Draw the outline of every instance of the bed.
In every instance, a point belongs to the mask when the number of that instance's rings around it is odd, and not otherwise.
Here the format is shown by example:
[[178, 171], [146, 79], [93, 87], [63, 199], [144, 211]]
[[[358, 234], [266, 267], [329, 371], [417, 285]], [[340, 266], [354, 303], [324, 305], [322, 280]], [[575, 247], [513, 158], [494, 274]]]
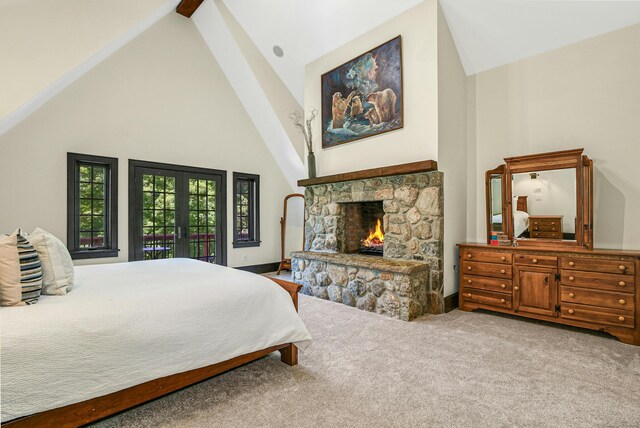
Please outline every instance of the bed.
[[271, 279], [247, 272], [187, 259], [151, 261], [76, 267], [74, 289], [66, 296], [42, 296], [37, 305], [2, 309], [0, 315], [2, 342], [2, 422], [12, 421], [5, 426], [75, 426], [93, 421], [181, 388], [279, 350], [284, 362], [293, 365], [297, 363], [297, 348], [308, 346], [311, 336], [297, 313], [298, 285]]
[[528, 237], [529, 221], [528, 207], [527, 200], [527, 196], [514, 196], [514, 198], [516, 201], [513, 212], [514, 232], [514, 237], [518, 238], [523, 237]]
[[[514, 198], [515, 202], [513, 211], [514, 235], [517, 238], [523, 237], [523, 234], [528, 231], [529, 225], [529, 217], [527, 203], [527, 196], [515, 196]], [[504, 223], [502, 213], [492, 214], [492, 230], [502, 230], [503, 225]]]

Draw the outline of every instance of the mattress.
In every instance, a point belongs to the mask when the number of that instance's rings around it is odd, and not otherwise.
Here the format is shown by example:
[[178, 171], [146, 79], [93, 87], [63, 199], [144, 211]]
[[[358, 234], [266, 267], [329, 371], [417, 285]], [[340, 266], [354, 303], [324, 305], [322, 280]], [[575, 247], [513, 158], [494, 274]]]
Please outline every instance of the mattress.
[[36, 305], [0, 309], [1, 359], [1, 404], [3, 421], [71, 404], [117, 391], [157, 378], [206, 366], [241, 355], [281, 344], [294, 343], [303, 350], [309, 343], [311, 336], [295, 309], [289, 294], [273, 281], [255, 274], [189, 259], [163, 260], [75, 267], [75, 287], [66, 296], [42, 296]]

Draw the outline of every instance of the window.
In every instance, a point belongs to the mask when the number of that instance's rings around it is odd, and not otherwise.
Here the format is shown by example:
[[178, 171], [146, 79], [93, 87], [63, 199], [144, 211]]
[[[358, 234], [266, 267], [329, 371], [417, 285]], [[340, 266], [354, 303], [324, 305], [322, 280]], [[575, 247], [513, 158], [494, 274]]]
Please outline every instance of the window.
[[259, 227], [259, 176], [257, 175], [233, 172], [233, 193], [234, 216], [234, 239], [233, 244], [234, 248], [260, 246]]
[[68, 153], [67, 163], [68, 173], [68, 212], [67, 245], [72, 257], [76, 259], [107, 257], [114, 257], [118, 256], [117, 241], [117, 159], [113, 158], [94, 156], [72, 153]]

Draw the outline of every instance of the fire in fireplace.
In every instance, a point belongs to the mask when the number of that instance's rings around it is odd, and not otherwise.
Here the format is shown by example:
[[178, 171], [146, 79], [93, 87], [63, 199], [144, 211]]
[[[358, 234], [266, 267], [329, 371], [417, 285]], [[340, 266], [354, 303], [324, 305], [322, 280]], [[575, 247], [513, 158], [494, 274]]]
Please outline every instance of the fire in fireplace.
[[345, 223], [345, 253], [356, 253], [383, 256], [384, 238], [384, 231], [382, 225], [382, 221], [384, 214], [382, 201], [364, 201], [366, 202], [344, 203]]
[[381, 229], [381, 220], [377, 219], [375, 231], [370, 231], [368, 237], [361, 240], [360, 247], [360, 253], [368, 254], [381, 255], [383, 254], [384, 240], [384, 235]]

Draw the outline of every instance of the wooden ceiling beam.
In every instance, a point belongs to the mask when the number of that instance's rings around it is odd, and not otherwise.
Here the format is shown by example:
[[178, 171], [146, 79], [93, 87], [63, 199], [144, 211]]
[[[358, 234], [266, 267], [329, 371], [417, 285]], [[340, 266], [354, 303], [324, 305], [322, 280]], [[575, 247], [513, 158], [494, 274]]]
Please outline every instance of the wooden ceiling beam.
[[178, 5], [176, 9], [177, 13], [186, 17], [190, 18], [197, 9], [203, 2], [205, 0], [182, 0]]

